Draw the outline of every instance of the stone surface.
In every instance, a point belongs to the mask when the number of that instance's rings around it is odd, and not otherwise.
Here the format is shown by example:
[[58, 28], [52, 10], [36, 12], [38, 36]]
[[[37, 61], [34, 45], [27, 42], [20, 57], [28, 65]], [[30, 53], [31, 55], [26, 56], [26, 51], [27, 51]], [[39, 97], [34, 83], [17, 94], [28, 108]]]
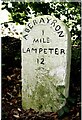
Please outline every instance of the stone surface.
[[69, 89], [70, 69], [71, 53], [70, 36], [68, 30], [64, 24], [63, 22], [53, 16], [47, 15], [43, 15], [45, 16], [39, 16], [32, 19], [30, 19], [25, 28], [23, 33], [22, 44], [22, 81], [23, 79], [22, 86], [22, 104], [24, 109], [34, 108], [36, 111], [56, 111], [62, 107], [65, 103], [65, 98], [62, 96], [68, 97]]

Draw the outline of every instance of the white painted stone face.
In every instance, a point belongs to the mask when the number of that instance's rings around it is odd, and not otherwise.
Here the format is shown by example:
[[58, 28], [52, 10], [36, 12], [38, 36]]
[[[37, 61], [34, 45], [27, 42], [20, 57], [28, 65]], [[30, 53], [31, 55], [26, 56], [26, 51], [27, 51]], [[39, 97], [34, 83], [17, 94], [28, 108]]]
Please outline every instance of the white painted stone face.
[[66, 27], [63, 22], [53, 16], [47, 15], [43, 15], [45, 16], [41, 16], [30, 19], [25, 28], [23, 33], [22, 44], [22, 90], [22, 104], [24, 109], [34, 108], [36, 111], [56, 111], [62, 107], [65, 103], [65, 98], [63, 98], [62, 94], [66, 97], [68, 97], [69, 87], [70, 66], [71, 56], [71, 51], [70, 38], [69, 33]]

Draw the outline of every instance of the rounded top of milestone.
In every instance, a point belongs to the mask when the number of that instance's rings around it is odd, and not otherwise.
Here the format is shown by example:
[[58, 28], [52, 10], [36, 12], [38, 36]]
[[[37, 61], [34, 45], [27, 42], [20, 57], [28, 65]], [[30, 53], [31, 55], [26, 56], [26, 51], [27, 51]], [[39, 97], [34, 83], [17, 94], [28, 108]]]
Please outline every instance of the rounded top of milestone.
[[[62, 39], [62, 38], [65, 39], [67, 38], [67, 34], [66, 34], [68, 31], [64, 23], [60, 20], [54, 16], [48, 15], [42, 15], [44, 16], [33, 17], [32, 19], [28, 19], [30, 20], [28, 21], [25, 28], [23, 32], [23, 37], [26, 41], [29, 34], [30, 36], [30, 32], [32, 32], [33, 30], [34, 34], [38, 35], [36, 34], [39, 34], [39, 30], [41, 29], [45, 29], [48, 33], [46, 33], [44, 34], [50, 34], [48, 35], [50, 36], [51, 35], [50, 32], [48, 32], [49, 30], [54, 34], [56, 35], [56, 33], [58, 37]], [[34, 29], [37, 29], [35, 32]], [[43, 32], [41, 33], [43, 34], [45, 33]]]

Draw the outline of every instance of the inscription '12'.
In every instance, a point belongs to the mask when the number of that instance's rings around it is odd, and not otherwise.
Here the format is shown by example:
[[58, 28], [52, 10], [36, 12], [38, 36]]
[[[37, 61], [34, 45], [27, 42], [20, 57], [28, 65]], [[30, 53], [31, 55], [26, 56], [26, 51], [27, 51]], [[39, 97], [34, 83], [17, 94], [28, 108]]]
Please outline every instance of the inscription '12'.
[[37, 64], [43, 64], [44, 66], [44, 58], [39, 59], [37, 58], [36, 60]]

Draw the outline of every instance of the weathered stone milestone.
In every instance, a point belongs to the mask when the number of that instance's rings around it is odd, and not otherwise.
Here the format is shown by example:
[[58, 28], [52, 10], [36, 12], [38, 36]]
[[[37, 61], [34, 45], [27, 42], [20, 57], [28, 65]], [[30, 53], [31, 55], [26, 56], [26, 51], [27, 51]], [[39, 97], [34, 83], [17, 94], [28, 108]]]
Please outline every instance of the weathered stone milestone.
[[66, 99], [64, 98], [68, 97], [69, 89], [70, 70], [71, 52], [70, 37], [69, 32], [67, 28], [62, 21], [53, 16], [47, 15], [43, 15], [45, 16], [40, 16], [30, 19], [25, 28], [23, 32], [22, 43], [22, 102], [23, 108], [27, 109], [32, 108], [36, 110], [37, 111], [56, 111], [65, 105]]

